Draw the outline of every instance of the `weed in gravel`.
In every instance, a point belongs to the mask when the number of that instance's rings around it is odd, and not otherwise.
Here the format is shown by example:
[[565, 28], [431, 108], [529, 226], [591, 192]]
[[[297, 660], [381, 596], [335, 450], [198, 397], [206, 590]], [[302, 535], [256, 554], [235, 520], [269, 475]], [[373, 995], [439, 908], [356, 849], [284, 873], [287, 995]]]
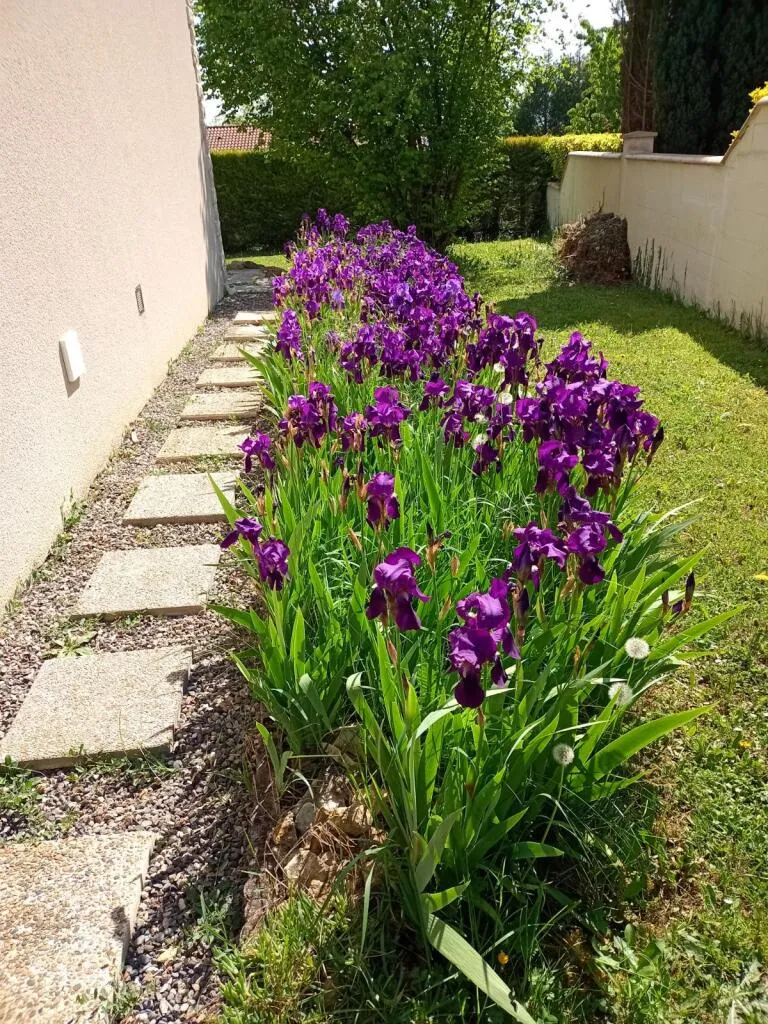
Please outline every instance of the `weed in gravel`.
[[47, 632], [47, 646], [44, 652], [45, 658], [53, 658], [69, 656], [81, 656], [93, 653], [92, 649], [88, 645], [97, 635], [97, 631], [93, 629], [86, 629], [81, 625], [72, 625], [67, 622], [61, 621], [53, 625]]
[[9, 757], [0, 766], [0, 819], [5, 819], [7, 829], [12, 832], [36, 828], [42, 821], [40, 805], [42, 787], [40, 778], [29, 770], [20, 766]]
[[142, 621], [142, 616], [139, 614], [131, 614], [119, 617], [115, 620], [115, 624], [118, 629], [130, 629], [139, 625]]
[[72, 531], [80, 520], [86, 508], [86, 502], [78, 502], [70, 498], [69, 509], [65, 512], [62, 508], [62, 529], [53, 541], [45, 559], [40, 565], [36, 566], [26, 578], [18, 583], [12, 596], [7, 602], [4, 609], [5, 614], [10, 617], [17, 613], [22, 607], [23, 598], [36, 583], [50, 578], [52, 567], [62, 559], [72, 538]]
[[124, 783], [134, 789], [140, 789], [159, 782], [176, 773], [179, 769], [148, 754], [144, 754], [134, 757], [123, 756], [113, 757], [84, 755], [69, 771], [68, 778], [73, 781], [88, 778], [118, 778]]
[[141, 988], [136, 982], [122, 982], [115, 989], [104, 994], [100, 1001], [101, 1016], [107, 1024], [121, 1024], [141, 1002]]

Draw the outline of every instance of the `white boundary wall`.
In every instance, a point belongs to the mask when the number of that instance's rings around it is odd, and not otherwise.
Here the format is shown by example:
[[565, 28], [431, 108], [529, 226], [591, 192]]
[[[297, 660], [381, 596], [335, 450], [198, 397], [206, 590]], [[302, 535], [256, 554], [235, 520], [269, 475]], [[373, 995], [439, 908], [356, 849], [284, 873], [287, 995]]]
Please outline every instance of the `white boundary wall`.
[[623, 154], [570, 153], [561, 184], [549, 183], [547, 205], [550, 226], [554, 228], [601, 209], [627, 218], [629, 243], [633, 259], [640, 257], [643, 281], [677, 293], [685, 301], [694, 302], [758, 334], [768, 328], [768, 98], [755, 105], [738, 138], [723, 157], [641, 153], [639, 148], [653, 149], [652, 133], [632, 133], [625, 138]]

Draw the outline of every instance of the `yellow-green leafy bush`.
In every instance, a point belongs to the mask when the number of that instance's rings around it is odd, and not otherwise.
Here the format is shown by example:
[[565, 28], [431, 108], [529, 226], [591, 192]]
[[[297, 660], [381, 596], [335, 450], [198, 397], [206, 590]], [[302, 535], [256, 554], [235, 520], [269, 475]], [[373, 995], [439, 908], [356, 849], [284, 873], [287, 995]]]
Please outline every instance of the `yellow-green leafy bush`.
[[575, 151], [616, 152], [621, 150], [621, 135], [617, 133], [598, 134], [570, 134], [558, 136], [513, 136], [502, 140], [503, 166], [498, 183], [497, 220], [499, 232], [507, 236], [525, 237], [546, 231], [546, 189], [548, 181], [560, 179], [564, 173], [568, 152]]

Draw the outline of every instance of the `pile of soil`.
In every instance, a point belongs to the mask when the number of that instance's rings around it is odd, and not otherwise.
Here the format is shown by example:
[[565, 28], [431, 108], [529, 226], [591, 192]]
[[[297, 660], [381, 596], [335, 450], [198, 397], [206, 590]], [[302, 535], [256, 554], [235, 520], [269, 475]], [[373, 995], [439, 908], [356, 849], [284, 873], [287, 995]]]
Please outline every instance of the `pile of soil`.
[[627, 281], [631, 278], [631, 260], [628, 242], [626, 220], [611, 213], [598, 212], [573, 223], [562, 226], [555, 244], [557, 257], [567, 279], [579, 283], [611, 285]]

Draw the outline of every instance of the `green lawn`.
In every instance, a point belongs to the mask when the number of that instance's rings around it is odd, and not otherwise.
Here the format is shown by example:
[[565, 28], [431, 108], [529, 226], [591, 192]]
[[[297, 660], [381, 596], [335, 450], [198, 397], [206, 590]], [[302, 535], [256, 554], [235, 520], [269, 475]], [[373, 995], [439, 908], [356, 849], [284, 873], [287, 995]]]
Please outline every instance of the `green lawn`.
[[[697, 602], [713, 612], [742, 603], [747, 608], [719, 638], [718, 651], [696, 663], [694, 671], [659, 688], [654, 700], [670, 708], [710, 703], [712, 710], [694, 730], [666, 745], [657, 759], [650, 759], [648, 803], [656, 815], [650, 861], [641, 857], [616, 869], [624, 888], [582, 927], [543, 937], [531, 946], [525, 1000], [541, 1024], [676, 1024], [679, 1020], [700, 1024], [754, 1024], [768, 1019], [768, 993], [764, 982], [768, 953], [768, 433], [768, 351], [689, 307], [633, 286], [606, 288], [559, 284], [548, 244], [523, 241], [456, 245], [451, 253], [473, 287], [502, 312], [528, 311], [537, 317], [548, 357], [575, 330], [580, 330], [606, 354], [613, 375], [642, 386], [649, 409], [661, 417], [667, 438], [640, 488], [639, 501], [664, 511], [694, 501], [697, 520], [680, 539], [688, 549], [707, 548], [697, 576]], [[317, 938], [318, 921], [303, 904], [292, 904], [263, 934], [255, 949], [241, 953], [225, 945], [221, 955], [232, 981], [226, 992], [225, 1020], [238, 1024], [351, 1021], [414, 1024], [442, 1021], [496, 1021], [495, 1014], [476, 1013], [466, 988], [435, 964], [427, 992], [424, 974], [410, 971], [411, 954], [398, 952], [383, 915], [369, 922], [365, 957], [360, 958], [360, 925], [345, 914], [325, 913], [322, 938]], [[639, 797], [623, 813], [626, 832], [646, 845], [648, 820]], [[278, 1004], [265, 1011], [265, 992], [279, 992]]]
[[[473, 286], [502, 312], [528, 311], [536, 317], [549, 354], [576, 329], [592, 340], [609, 360], [611, 374], [642, 386], [648, 408], [661, 417], [667, 438], [641, 488], [641, 500], [664, 510], [695, 500], [697, 519], [681, 543], [708, 551], [698, 576], [699, 598], [713, 611], [744, 603], [747, 607], [720, 639], [716, 657], [696, 663], [695, 677], [669, 686], [657, 699], [675, 705], [699, 701], [712, 704], [714, 709], [691, 736], [670, 748], [654, 779], [663, 796], [657, 829], [667, 839], [651, 894], [637, 915], [666, 941], [671, 989], [659, 992], [654, 1017], [619, 1016], [615, 1019], [726, 1021], [732, 998], [747, 1000], [749, 966], [755, 961], [764, 974], [768, 960], [768, 509], [768, 350], [697, 312], [660, 295], [632, 286], [609, 288], [557, 284], [551, 248], [542, 242], [524, 241], [456, 245], [451, 253]], [[753, 1019], [768, 1020], [766, 1006]]]
[[280, 271], [286, 270], [289, 266], [289, 262], [287, 258], [283, 253], [258, 254], [257, 255], [247, 253], [239, 256], [227, 256], [226, 261], [227, 265], [236, 262], [244, 260], [256, 263], [261, 267], [274, 269]]

